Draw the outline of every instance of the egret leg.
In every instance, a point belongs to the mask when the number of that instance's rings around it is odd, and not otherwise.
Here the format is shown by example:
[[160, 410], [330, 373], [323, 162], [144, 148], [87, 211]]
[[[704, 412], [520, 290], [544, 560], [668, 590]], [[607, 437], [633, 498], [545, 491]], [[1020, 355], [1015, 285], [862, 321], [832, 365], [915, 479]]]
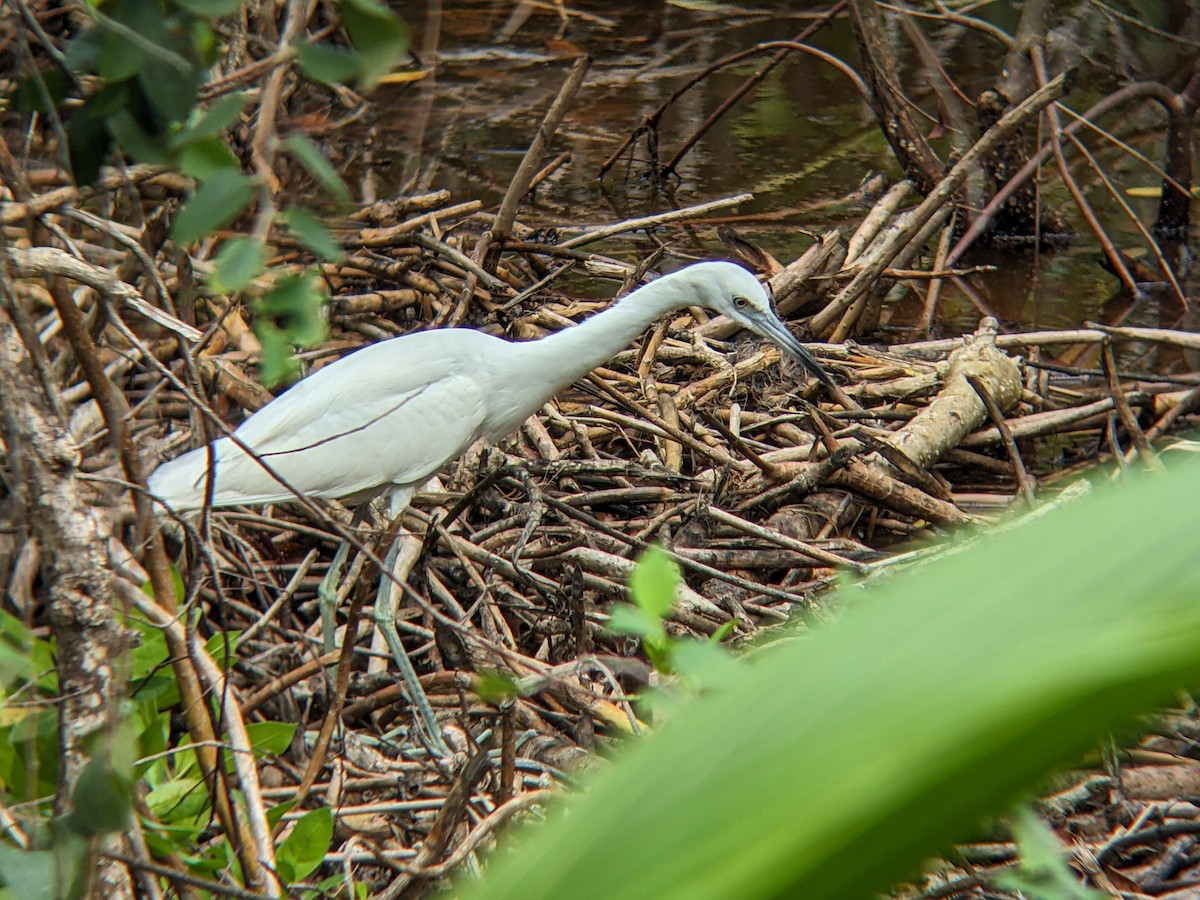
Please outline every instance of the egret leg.
[[324, 577], [318, 587], [318, 595], [320, 614], [322, 625], [323, 653], [327, 654], [335, 650], [336, 615], [338, 583], [348, 555], [349, 544], [343, 540], [339, 545]]
[[[323, 639], [323, 653], [327, 654], [335, 650], [336, 624], [336, 612], [339, 591], [338, 584], [349, 553], [350, 545], [345, 541], [340, 542], [326, 574], [318, 587], [318, 597]], [[350, 526], [353, 530], [361, 524], [368, 510], [367, 504], [362, 504], [355, 512]]]
[[[392, 580], [401, 547], [406, 538], [411, 539], [410, 535], [401, 532], [392, 543], [385, 560], [385, 571], [381, 578], [373, 615], [376, 626], [382, 634], [400, 674], [408, 699], [416, 710], [419, 722], [427, 737], [434, 752], [442, 756], [450, 756], [451, 752], [444, 742], [441, 729], [398, 632], [395, 620], [393, 598], [396, 585]], [[405, 572], [400, 578], [407, 577]]]
[[[405, 565], [398, 565], [402, 548], [417, 539], [400, 527], [386, 554], [372, 619], [383, 638], [399, 671], [405, 692], [416, 711], [419, 724], [428, 738], [431, 749], [439, 756], [451, 756], [451, 751], [445, 744], [440, 727], [396, 627], [393, 598], [398, 582], [405, 582], [414, 559], [409, 559]], [[414, 493], [413, 487], [397, 487], [390, 491], [387, 498], [390, 521], [396, 524]]]

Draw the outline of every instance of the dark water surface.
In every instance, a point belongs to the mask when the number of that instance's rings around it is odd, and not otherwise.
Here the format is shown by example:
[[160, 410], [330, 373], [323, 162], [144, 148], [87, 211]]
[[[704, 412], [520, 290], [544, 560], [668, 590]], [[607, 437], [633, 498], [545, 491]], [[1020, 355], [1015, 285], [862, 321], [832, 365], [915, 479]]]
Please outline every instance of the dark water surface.
[[[525, 225], [576, 229], [751, 191], [755, 200], [714, 215], [734, 217], [735, 228], [789, 263], [812, 243], [807, 233], [839, 226], [847, 237], [865, 213], [861, 205], [836, 204], [874, 172], [896, 181], [901, 174], [871, 113], [845, 75], [815, 57], [793, 53], [719, 122], [680, 163], [669, 196], [649, 178], [645, 142], [598, 180], [602, 164], [647, 115], [687, 79], [726, 55], [764, 41], [792, 39], [829, 5], [808, 3], [738, 5], [712, 2], [584, 3], [523, 3], [512, 0], [395, 3], [413, 31], [413, 51], [428, 74], [410, 83], [385, 86], [376, 94], [381, 114], [368, 135], [378, 194], [446, 187], [457, 201], [477, 198], [496, 206], [579, 50], [592, 55], [594, 64], [558, 134], [550, 155], [569, 150], [572, 158], [545, 181], [519, 217]], [[1003, 270], [972, 282], [1007, 329], [1067, 328], [1113, 316], [1117, 279], [1099, 267], [1102, 254], [1086, 228], [1070, 215], [1081, 236], [1066, 250], [1053, 254], [1003, 254], [971, 262], [994, 262]], [[704, 119], [768, 57], [764, 54], [712, 75], [670, 107], [658, 131], [658, 157], [668, 160]], [[1004, 58], [999, 45], [975, 31], [926, 25], [925, 32], [966, 98], [992, 86]], [[1122, 188], [1158, 185], [1157, 175], [1109, 143], [1091, 136], [1086, 140], [1110, 179]], [[1080, 168], [1076, 175], [1119, 245], [1137, 252], [1139, 239], [1097, 177]], [[973, 330], [980, 314], [962, 294], [947, 284], [934, 331], [942, 334]], [[849, 24], [842, 19], [816, 33], [809, 43], [857, 67], [857, 52]], [[1121, 136], [1154, 161], [1162, 160], [1161, 115], [1150, 109], [1145, 125], [1128, 126]], [[913, 62], [899, 77], [908, 94], [928, 111], [937, 109], [930, 90], [931, 74]], [[683, 250], [725, 256], [712, 226], [666, 238]], [[887, 317], [899, 340], [920, 311], [921, 299], [912, 292], [892, 306]], [[1017, 17], [1008, 3], [992, 3], [974, 12], [1011, 32]], [[1129, 324], [1162, 324], [1158, 307], [1148, 304], [1127, 320]], [[1125, 197], [1147, 224], [1154, 219], [1156, 200]], [[1080, 111], [1103, 94], [1085, 86], [1067, 100]], [[598, 251], [629, 251], [630, 240], [594, 245]], [[949, 134], [936, 143], [944, 159], [956, 137]], [[1055, 203], [1071, 215], [1065, 192]], [[897, 46], [909, 46], [897, 29]]]

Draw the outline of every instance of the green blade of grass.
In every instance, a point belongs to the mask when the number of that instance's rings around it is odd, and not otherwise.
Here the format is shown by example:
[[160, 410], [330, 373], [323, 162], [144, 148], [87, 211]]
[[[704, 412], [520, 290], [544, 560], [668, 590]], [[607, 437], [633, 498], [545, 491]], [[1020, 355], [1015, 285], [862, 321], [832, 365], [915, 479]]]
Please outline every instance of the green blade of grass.
[[862, 592], [846, 588], [831, 603], [843, 613], [808, 636], [763, 651], [724, 685], [630, 750], [511, 847], [502, 847], [483, 883], [464, 893], [469, 897], [757, 898], [786, 895], [821, 900], [868, 897], [916, 871], [923, 859], [961, 837], [984, 815], [1001, 809], [1052, 769], [1078, 758], [1105, 730], [1128, 725], [1137, 713], [1169, 699], [1178, 687], [1200, 683], [1200, 555], [1194, 550], [1200, 522], [1200, 466], [1121, 485]]

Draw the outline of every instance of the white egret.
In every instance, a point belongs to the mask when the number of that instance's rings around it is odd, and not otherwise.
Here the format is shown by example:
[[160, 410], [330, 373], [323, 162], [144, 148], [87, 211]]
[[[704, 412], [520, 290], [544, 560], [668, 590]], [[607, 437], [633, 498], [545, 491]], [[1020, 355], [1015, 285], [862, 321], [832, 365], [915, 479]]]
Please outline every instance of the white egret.
[[[477, 440], [496, 441], [512, 432], [549, 399], [612, 357], [664, 314], [692, 305], [711, 309], [773, 342], [829, 387], [837, 389], [829, 374], [774, 314], [767, 293], [750, 272], [731, 262], [701, 262], [656, 279], [580, 324], [534, 341], [512, 342], [471, 329], [441, 329], [410, 334], [372, 344], [316, 371], [245, 420], [233, 433], [252, 453], [225, 437], [214, 442], [212, 507], [286, 502], [295, 496], [282, 482], [310, 497], [365, 499], [387, 491], [392, 516], [402, 511], [416, 489]], [[211, 452], [202, 446], [158, 467], [148, 481], [151, 494], [177, 513], [201, 508], [205, 502]]]
[[[447, 329], [419, 332], [375, 343], [322, 368], [246, 419], [234, 432], [237, 442], [224, 437], [160, 466], [149, 478], [149, 491], [169, 509], [179, 513], [204, 507], [210, 479], [212, 507], [286, 502], [294, 497], [292, 489], [314, 498], [365, 499], [385, 493], [393, 520], [407, 505], [414, 491], [478, 440], [495, 441], [514, 431], [549, 399], [622, 350], [659, 317], [691, 305], [707, 308], [770, 340], [819, 379], [836, 397], [844, 397], [829, 374], [774, 314], [768, 294], [749, 271], [731, 262], [712, 261], [695, 264], [653, 281], [580, 324], [531, 342], [512, 342], [469, 329]], [[444, 748], [434, 719], [396, 631], [390, 600], [391, 581], [385, 575], [374, 614], [436, 747]], [[387, 565], [393, 565], [397, 544], [393, 544]]]

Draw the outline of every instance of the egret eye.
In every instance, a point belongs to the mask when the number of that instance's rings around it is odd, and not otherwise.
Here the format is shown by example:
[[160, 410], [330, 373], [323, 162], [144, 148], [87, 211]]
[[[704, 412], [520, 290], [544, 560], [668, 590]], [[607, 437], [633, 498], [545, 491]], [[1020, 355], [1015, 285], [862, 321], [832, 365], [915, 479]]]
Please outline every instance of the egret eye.
[[749, 300], [744, 297], [738, 296], [733, 298], [733, 302], [736, 309], [747, 309], [750, 305]]

